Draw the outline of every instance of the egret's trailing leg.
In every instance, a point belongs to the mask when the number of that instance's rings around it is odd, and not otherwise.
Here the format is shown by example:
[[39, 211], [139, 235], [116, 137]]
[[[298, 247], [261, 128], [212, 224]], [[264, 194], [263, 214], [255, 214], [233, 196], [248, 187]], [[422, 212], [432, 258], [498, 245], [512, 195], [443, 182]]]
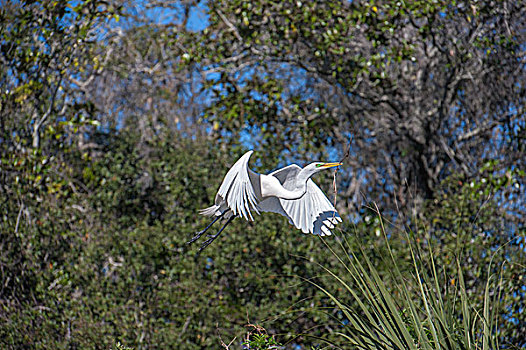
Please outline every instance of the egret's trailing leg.
[[201, 237], [211, 226], [221, 218], [222, 218], [225, 213], [222, 213], [222, 214], [218, 216], [204, 229], [196, 233], [196, 234], [191, 240], [187, 242], [187, 244], [191, 244], [192, 243]]
[[218, 232], [214, 235], [209, 236], [209, 238], [203, 243], [198, 252], [200, 253], [203, 250], [215, 240], [222, 232], [226, 227], [236, 216], [237, 215], [232, 215]]

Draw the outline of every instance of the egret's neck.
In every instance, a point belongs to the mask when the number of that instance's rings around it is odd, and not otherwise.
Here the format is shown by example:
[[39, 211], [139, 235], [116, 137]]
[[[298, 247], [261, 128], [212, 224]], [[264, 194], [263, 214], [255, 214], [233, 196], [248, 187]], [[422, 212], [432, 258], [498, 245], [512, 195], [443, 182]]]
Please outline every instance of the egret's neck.
[[278, 180], [274, 176], [266, 175], [261, 175], [261, 191], [262, 197], [276, 196], [276, 197], [289, 200], [293, 200], [301, 198], [306, 192], [307, 188], [307, 181], [313, 174], [312, 172], [301, 170], [296, 177], [295, 186], [289, 189], [285, 189]]
[[299, 188], [306, 190], [307, 181], [314, 175], [314, 171], [310, 169], [301, 169], [296, 178], [296, 186]]
[[283, 189], [279, 195], [276, 196], [283, 199], [294, 200], [301, 198], [306, 192], [307, 187], [306, 186], [306, 182], [300, 187], [295, 188], [297, 189], [291, 190], [287, 190], [282, 187]]
[[295, 188], [290, 191], [291, 192], [290, 196], [295, 198], [285, 198], [288, 199], [298, 199], [300, 198], [306, 193], [307, 189], [307, 182], [312, 176], [312, 175], [316, 172], [311, 169], [302, 169], [298, 174], [296, 178], [295, 184]]

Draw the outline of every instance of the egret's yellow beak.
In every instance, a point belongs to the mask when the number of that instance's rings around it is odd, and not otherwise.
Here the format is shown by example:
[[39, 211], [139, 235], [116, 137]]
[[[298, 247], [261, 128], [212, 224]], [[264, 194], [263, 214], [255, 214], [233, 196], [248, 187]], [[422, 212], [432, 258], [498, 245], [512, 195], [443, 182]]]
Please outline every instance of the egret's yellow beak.
[[329, 168], [339, 166], [343, 165], [342, 164], [341, 162], [336, 162], [334, 163], [326, 163], [321, 166], [323, 168]]

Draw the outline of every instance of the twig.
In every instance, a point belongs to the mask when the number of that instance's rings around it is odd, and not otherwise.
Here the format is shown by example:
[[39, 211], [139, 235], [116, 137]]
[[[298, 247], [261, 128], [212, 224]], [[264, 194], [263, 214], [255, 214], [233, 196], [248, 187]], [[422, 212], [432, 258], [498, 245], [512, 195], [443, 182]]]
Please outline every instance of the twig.
[[[333, 174], [333, 180], [334, 200], [334, 208], [336, 208], [337, 198], [337, 192], [336, 177], [339, 167], [336, 167]], [[342, 162], [349, 157], [351, 145], [353, 138], [351, 135], [347, 148], [347, 149], [343, 157], [340, 161], [340, 163], [344, 163]], [[333, 216], [333, 220], [336, 214], [334, 211]]]
[[21, 201], [19, 212], [17, 216], [17, 218], [15, 228], [15, 234], [19, 232], [18, 231], [20, 220], [21, 215], [24, 207], [24, 203], [22, 202]]
[[243, 42], [243, 40], [239, 33], [238, 29], [233, 25], [219, 9], [217, 9], [216, 12], [221, 18], [225, 24], [229, 27], [234, 34], [237, 39], [241, 42]]
[[250, 341], [250, 336], [254, 333], [252, 332], [257, 332], [257, 334], [262, 335], [267, 335], [267, 331], [263, 327], [256, 324], [252, 324], [250, 323], [244, 326], [247, 328], [251, 328], [255, 329], [253, 330], [254, 331], [248, 330], [245, 340], [248, 344]]
[[224, 342], [219, 332], [219, 328], [217, 322], [216, 324], [216, 328], [221, 344], [221, 346], [227, 350], [231, 349], [230, 348], [230, 347], [236, 339], [238, 337], [234, 337], [230, 342], [228, 345]]
[[[334, 200], [334, 208], [336, 208], [337, 198], [337, 190], [336, 179], [336, 175], [338, 170], [338, 166], [334, 171], [333, 176], [333, 182]], [[335, 211], [333, 214], [333, 219], [335, 215]]]
[[349, 157], [350, 153], [351, 144], [353, 140], [353, 136], [351, 134], [351, 137], [350, 137], [348, 145], [347, 144], [347, 149], [343, 157], [340, 161], [340, 163], [343, 163], [344, 160]]
[[58, 82], [54, 90], [51, 100], [50, 104], [47, 110], [39, 121], [35, 123], [32, 137], [33, 139], [32, 144], [33, 148], [38, 148], [40, 144], [40, 137], [39, 132], [42, 125], [53, 111], [55, 104], [56, 97], [62, 83], [63, 77], [64, 76], [60, 75], [59, 78]]
[[178, 336], [178, 340], [180, 340], [182, 336], [183, 336], [187, 329], [189, 325], [192, 318], [191, 314], [190, 316], [188, 316]]

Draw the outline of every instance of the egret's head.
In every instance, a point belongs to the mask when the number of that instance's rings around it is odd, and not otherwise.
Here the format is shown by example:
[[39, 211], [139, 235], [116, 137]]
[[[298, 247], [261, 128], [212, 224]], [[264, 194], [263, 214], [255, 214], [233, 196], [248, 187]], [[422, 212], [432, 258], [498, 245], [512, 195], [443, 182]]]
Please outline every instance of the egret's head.
[[330, 169], [341, 165], [343, 164], [339, 162], [335, 163], [331, 163], [315, 162], [305, 166], [299, 173], [297, 176], [296, 181], [298, 184], [305, 183], [311, 177], [315, 174], [323, 170], [328, 169]]
[[333, 168], [339, 166], [343, 165], [342, 164], [341, 162], [328, 163], [318, 162], [314, 162], [304, 167], [304, 171], [305, 170], [310, 173], [314, 174], [320, 171], [327, 169]]

